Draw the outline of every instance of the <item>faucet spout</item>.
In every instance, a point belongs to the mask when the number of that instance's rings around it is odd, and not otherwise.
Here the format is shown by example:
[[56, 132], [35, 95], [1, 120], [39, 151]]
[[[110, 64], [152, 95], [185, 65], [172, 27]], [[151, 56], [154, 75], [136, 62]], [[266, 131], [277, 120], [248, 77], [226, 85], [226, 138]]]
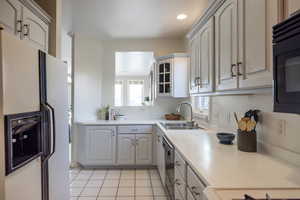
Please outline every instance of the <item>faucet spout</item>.
[[178, 104], [177, 108], [177, 112], [180, 112], [183, 105], [186, 105], [190, 107], [190, 122], [193, 122], [193, 112], [192, 105], [188, 102], [184, 102], [179, 104]]

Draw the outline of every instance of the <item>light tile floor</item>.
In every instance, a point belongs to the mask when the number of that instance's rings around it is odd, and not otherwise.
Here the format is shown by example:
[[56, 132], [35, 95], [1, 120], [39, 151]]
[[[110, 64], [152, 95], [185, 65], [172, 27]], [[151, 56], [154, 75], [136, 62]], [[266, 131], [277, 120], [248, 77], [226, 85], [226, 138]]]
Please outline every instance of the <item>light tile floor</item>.
[[125, 169], [121, 170], [108, 169], [94, 170], [87, 170], [73, 169], [69, 171], [70, 177], [70, 188], [71, 200], [167, 200], [167, 198], [161, 183], [157, 170], [153, 170], [135, 169], [129, 170]]

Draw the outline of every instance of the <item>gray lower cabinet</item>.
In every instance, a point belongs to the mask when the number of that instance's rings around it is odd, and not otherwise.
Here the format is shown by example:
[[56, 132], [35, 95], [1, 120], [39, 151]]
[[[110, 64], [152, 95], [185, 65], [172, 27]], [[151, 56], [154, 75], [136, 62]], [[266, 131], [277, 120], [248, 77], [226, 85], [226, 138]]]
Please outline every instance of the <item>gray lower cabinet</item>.
[[152, 125], [109, 126], [103, 125], [83, 125], [79, 124], [75, 129], [76, 129], [74, 137], [75, 155], [79, 164], [85, 167], [119, 166], [153, 166], [153, 154]]
[[118, 137], [118, 151], [117, 164], [120, 165], [152, 165], [152, 134], [119, 134]]
[[78, 144], [79, 143], [77, 150], [80, 164], [87, 166], [94, 166], [113, 165], [115, 164], [116, 142], [116, 127], [112, 126], [81, 126], [80, 129]]
[[122, 165], [131, 165], [135, 164], [135, 135], [133, 134], [121, 134], [119, 135], [118, 136], [118, 147], [117, 164]]

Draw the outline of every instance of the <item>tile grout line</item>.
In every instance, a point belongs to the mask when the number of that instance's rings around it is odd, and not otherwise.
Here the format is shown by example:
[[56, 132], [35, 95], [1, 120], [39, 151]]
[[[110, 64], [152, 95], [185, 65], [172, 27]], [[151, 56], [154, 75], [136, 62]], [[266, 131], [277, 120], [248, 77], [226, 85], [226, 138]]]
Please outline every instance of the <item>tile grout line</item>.
[[153, 198], [153, 200], [155, 199], [154, 188], [153, 187], [152, 180], [151, 171], [149, 170], [150, 184], [152, 192]]
[[101, 197], [99, 197], [100, 193], [101, 189], [102, 190], [104, 183], [105, 180], [108, 172], [108, 170], [106, 170], [105, 174], [102, 180], [102, 183], [99, 189], [98, 193], [96, 197], [96, 200]]

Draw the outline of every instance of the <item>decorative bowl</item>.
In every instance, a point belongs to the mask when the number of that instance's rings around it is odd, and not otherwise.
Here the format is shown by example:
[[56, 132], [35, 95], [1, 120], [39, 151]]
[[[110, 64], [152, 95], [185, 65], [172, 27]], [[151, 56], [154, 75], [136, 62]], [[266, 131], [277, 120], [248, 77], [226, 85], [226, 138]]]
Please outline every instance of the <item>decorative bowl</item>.
[[220, 143], [223, 144], [229, 145], [233, 144], [233, 140], [235, 139], [235, 134], [229, 133], [217, 133], [217, 138], [218, 138]]

